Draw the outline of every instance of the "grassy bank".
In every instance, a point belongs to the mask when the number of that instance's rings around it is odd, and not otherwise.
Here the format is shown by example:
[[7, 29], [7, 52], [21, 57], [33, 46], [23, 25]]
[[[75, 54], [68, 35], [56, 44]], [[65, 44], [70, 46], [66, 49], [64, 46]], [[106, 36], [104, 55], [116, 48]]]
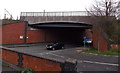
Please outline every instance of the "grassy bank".
[[99, 51], [96, 49], [90, 48], [92, 49], [87, 50], [83, 50], [83, 52], [88, 53], [98, 54], [107, 55], [116, 56], [120, 56], [120, 49], [114, 49], [107, 51]]

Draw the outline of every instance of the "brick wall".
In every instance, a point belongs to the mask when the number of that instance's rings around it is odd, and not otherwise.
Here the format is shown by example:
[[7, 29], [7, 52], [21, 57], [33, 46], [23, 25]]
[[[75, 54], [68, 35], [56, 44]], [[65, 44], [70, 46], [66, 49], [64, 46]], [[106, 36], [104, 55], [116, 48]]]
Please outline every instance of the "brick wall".
[[24, 36], [25, 22], [20, 22], [12, 24], [7, 24], [2, 26], [2, 43], [0, 43], [1, 44], [17, 44], [24, 43], [24, 39], [20, 39], [20, 35], [21, 36], [25, 37]]
[[[58, 29], [60, 30], [56, 29], [43, 29], [39, 30], [27, 30], [26, 34], [27, 38], [26, 39], [26, 43], [35, 43], [49, 41], [78, 41], [76, 40], [80, 41], [81, 37], [80, 39], [81, 35], [81, 31], [74, 30], [70, 29], [71, 30], [63, 29]], [[0, 26], [0, 34], [1, 32], [2, 36], [0, 36], [2, 39], [0, 39], [0, 41], [3, 41], [1, 42], [0, 43], [1, 44], [23, 44], [25, 40], [24, 41], [25, 29], [25, 24], [27, 23], [23, 22], [16, 22], [18, 23], [6, 24], [2, 25], [4, 26]], [[21, 37], [23, 38], [20, 38]]]
[[97, 49], [99, 48], [99, 50], [103, 51], [107, 51], [108, 49], [108, 43], [107, 42], [102, 35], [99, 35], [101, 34], [95, 31], [93, 33], [93, 47]]
[[0, 49], [0, 60], [2, 60], [2, 49]]
[[116, 44], [112, 44], [110, 45], [112, 49], [120, 49], [120, 45]]
[[41, 57], [41, 58], [27, 54], [23, 54], [22, 52], [18, 52], [13, 50], [8, 50], [4, 48], [2, 50], [2, 60], [4, 60], [4, 61], [18, 66], [24, 68], [30, 68], [36, 72], [37, 73], [41, 73], [39, 72], [45, 73], [43, 72], [48, 73], [58, 73], [66, 71], [72, 71], [74, 72], [78, 70], [76, 68], [77, 64], [76, 60], [72, 61], [74, 60], [67, 60], [63, 62], [60, 62], [53, 60], [54, 61], [44, 58]]
[[51, 62], [53, 61], [48, 61], [43, 59], [37, 58], [31, 56], [23, 55], [23, 67], [28, 67], [34, 70], [35, 71], [53, 71], [53, 72], [54, 73], [54, 71], [58, 71], [59, 73], [61, 70], [61, 68], [59, 63]]
[[27, 35], [28, 39], [27, 37], [27, 43], [35, 43], [39, 42], [52, 41], [80, 41], [81, 38], [80, 38], [83, 32], [84, 31], [71, 30], [73, 29], [69, 30], [65, 30], [64, 28], [64, 30], [60, 29], [62, 30], [58, 29], [60, 30], [56, 29], [44, 29], [42, 30], [27, 30]]
[[70, 29], [56, 29], [52, 30], [46, 30], [46, 41], [68, 41], [72, 42], [77, 41], [81, 41], [81, 38], [83, 31]]
[[41, 42], [45, 41], [45, 35], [44, 37], [45, 34], [43, 30], [27, 30], [27, 37], [28, 37], [26, 41], [28, 42], [26, 43], [34, 43]]
[[2, 50], [2, 59], [6, 61], [7, 62], [11, 63], [15, 65], [18, 65], [18, 54], [17, 53], [6, 50]]
[[92, 37], [92, 31], [88, 29], [86, 29], [85, 32], [86, 37], [89, 39], [93, 38]]
[[0, 26], [0, 44], [2, 44], [2, 26]]
[[[49, 71], [47, 72], [51, 71], [53, 73], [56, 71], [58, 73], [62, 72], [61, 71], [60, 63], [55, 62], [46, 60], [44, 59], [42, 59], [30, 56], [24, 55], [23, 54], [20, 58], [18, 54], [21, 54], [19, 53], [6, 50], [3, 49], [2, 52], [2, 60], [6, 61], [6, 62], [16, 65], [20, 64], [24, 65], [20, 67], [27, 68], [31, 68], [32, 70], [40, 72], [40, 71], [43, 72], [47, 71], [45, 72]], [[21, 61], [23, 63], [19, 63], [20, 61], [19, 62], [17, 61], [21, 59], [19, 58], [23, 59]]]

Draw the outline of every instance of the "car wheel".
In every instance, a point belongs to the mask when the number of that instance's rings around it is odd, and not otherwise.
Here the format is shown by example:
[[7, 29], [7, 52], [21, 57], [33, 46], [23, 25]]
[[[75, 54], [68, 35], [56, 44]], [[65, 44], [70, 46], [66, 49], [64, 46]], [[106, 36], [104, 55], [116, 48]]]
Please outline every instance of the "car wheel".
[[53, 52], [55, 49], [56, 48], [53, 48]]

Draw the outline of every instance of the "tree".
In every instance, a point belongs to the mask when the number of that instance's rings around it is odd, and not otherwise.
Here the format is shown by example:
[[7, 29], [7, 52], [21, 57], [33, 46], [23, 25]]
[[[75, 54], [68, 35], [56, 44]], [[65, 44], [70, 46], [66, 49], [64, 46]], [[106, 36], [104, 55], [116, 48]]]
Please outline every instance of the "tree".
[[117, 15], [117, 17], [120, 21], [120, 0], [118, 4]]
[[120, 6], [118, 5], [120, 5], [120, 1], [112, 0], [102, 0], [101, 2], [96, 0], [95, 0], [95, 4], [88, 10], [87, 10], [90, 15], [95, 16], [115, 16], [117, 14], [117, 10]]
[[[118, 41], [115, 41], [119, 38], [117, 37], [118, 35], [119, 34], [115, 33], [119, 31], [115, 29], [119, 26], [116, 26], [120, 23], [117, 23], [116, 17], [120, 14], [119, 11], [120, 5], [120, 1], [112, 0], [103, 0], [100, 2], [101, 1], [97, 1], [95, 0], [95, 4], [89, 9], [86, 9], [88, 13], [92, 18], [91, 22], [92, 20], [93, 22], [91, 23], [97, 24], [93, 26], [95, 27], [93, 28], [97, 31], [98, 31], [104, 36], [107, 41], [108, 39], [108, 42], [112, 40], [113, 42], [113, 39], [116, 43]], [[113, 36], [114, 34], [114, 38]]]

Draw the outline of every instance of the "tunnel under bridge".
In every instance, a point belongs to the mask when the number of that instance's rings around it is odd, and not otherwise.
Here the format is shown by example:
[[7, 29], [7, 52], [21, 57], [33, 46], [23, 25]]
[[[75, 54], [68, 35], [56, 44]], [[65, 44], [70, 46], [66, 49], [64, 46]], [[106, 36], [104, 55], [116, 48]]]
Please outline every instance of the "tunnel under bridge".
[[44, 32], [42, 33], [45, 33], [40, 35], [44, 35], [44, 41], [51, 42], [49, 41], [54, 41], [69, 42], [80, 42], [78, 43], [82, 42], [81, 43], [83, 42], [83, 38], [85, 35], [85, 30], [87, 29], [91, 29], [92, 27], [92, 25], [90, 24], [81, 23], [69, 22], [47, 22], [45, 23], [41, 23], [29, 24], [30, 29], [31, 28], [34, 28], [34, 30], [38, 30]]

